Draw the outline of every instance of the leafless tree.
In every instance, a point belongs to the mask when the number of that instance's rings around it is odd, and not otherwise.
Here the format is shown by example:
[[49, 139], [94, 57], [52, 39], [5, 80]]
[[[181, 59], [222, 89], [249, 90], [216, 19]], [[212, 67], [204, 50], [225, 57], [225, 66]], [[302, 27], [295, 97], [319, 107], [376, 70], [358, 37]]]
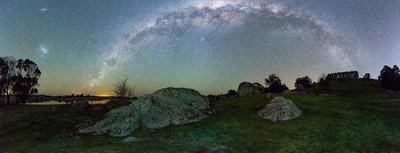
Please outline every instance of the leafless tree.
[[114, 84], [114, 88], [113, 91], [116, 95], [116, 96], [120, 97], [124, 97], [129, 98], [133, 96], [133, 94], [134, 88], [129, 85], [128, 84], [128, 78], [124, 78], [123, 80], [118, 81]]

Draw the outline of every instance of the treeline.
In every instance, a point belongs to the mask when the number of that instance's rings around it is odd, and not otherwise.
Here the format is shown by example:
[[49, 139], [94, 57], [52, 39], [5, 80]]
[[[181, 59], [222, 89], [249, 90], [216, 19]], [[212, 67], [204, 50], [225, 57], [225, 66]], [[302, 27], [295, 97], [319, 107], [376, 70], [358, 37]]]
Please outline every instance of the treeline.
[[342, 80], [357, 79], [359, 78], [359, 75], [357, 71], [351, 71], [347, 72], [342, 72], [332, 73], [327, 75], [326, 80]]
[[[326, 89], [326, 87], [330, 86], [329, 82], [335, 80], [339, 81], [346, 80], [359, 79], [359, 73], [356, 71], [350, 71], [346, 72], [341, 72], [331, 73], [327, 75], [323, 74], [321, 76], [318, 80], [318, 82], [313, 82], [313, 80], [308, 76], [300, 77], [296, 79], [294, 84], [296, 92], [297, 91], [305, 91], [309, 88], [314, 87], [312, 86], [318, 85], [324, 89]], [[260, 93], [282, 93], [287, 90], [289, 90], [285, 83], [284, 85], [278, 75], [274, 74], [272, 74], [265, 78], [265, 87], [259, 83], [257, 82], [253, 83], [253, 86], [257, 88]], [[226, 97], [237, 97], [238, 95], [237, 91], [231, 89], [225, 94], [220, 94]], [[392, 72], [399, 72], [397, 66], [393, 71], [386, 67], [384, 71], [386, 75], [393, 76]], [[369, 80], [371, 76], [369, 75], [371, 74], [367, 73], [362, 77], [365, 79]], [[400, 89], [400, 74], [395, 76], [399, 76], [397, 80], [398, 80], [398, 86]], [[213, 95], [209, 95], [209, 98], [213, 99], [217, 98], [218, 100], [217, 96]], [[394, 84], [392, 83], [386, 83], [389, 84]], [[386, 73], [390, 73], [391, 74], [386, 74]], [[382, 80], [386, 80], [388, 79], [384, 79]]]
[[[385, 65], [380, 72], [378, 79], [382, 87], [386, 89], [396, 91], [400, 91], [400, 69], [396, 64], [392, 67]], [[358, 71], [349, 71], [347, 72], [341, 72], [331, 73], [327, 75], [322, 75], [319, 79], [318, 84], [324, 89], [329, 85], [329, 81], [334, 80], [339, 80], [337, 81], [345, 80], [360, 79]], [[273, 74], [266, 78], [265, 80], [268, 87], [267, 90], [263, 90], [266, 92], [276, 93], [280, 93], [287, 89], [286, 85], [281, 83], [281, 81], [277, 75]], [[296, 90], [304, 90], [313, 86], [317, 82], [313, 82], [311, 78], [307, 76], [296, 79], [295, 84]], [[362, 78], [367, 80], [371, 79], [370, 73], [365, 73]]]
[[[313, 87], [318, 86], [323, 90], [330, 86], [330, 81], [339, 81], [360, 79], [359, 73], [356, 71], [348, 71], [344, 72], [338, 72], [326, 74], [322, 74], [317, 81], [313, 81], [309, 76], [300, 77], [296, 79], [294, 84], [295, 88], [294, 91], [299, 92], [308, 92], [307, 88], [308, 89]], [[393, 90], [400, 90], [400, 70], [395, 64], [392, 69], [385, 65], [379, 77], [379, 80], [383, 88]], [[275, 74], [271, 74], [266, 78], [264, 84], [267, 86], [264, 86], [257, 82], [251, 84], [261, 93], [283, 93], [286, 91], [291, 92], [285, 84], [281, 80], [279, 76]], [[226, 94], [214, 95], [208, 95], [208, 98], [213, 101], [217, 100], [221, 98], [229, 98], [238, 97], [239, 95], [236, 90], [230, 89]], [[361, 77], [365, 80], [370, 80], [371, 78], [370, 73], [366, 73]]]
[[13, 57], [0, 57], [0, 104], [2, 105], [11, 103], [11, 96], [16, 98], [15, 104], [21, 104], [19, 103], [25, 104], [28, 99], [30, 95], [38, 94], [39, 79], [41, 75], [41, 72], [39, 68], [36, 63], [28, 59], [17, 59]]

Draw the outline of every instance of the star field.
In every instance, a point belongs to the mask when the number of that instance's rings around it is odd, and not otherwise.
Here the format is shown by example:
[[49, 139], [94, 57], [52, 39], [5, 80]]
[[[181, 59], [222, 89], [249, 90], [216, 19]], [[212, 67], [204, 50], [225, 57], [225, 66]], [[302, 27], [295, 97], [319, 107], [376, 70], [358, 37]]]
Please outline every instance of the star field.
[[38, 64], [42, 71], [39, 90], [41, 94], [62, 95], [74, 93], [97, 94], [111, 94], [112, 83], [127, 76], [134, 87], [137, 96], [168, 86], [194, 88], [204, 94], [215, 94], [224, 93], [230, 89], [236, 89], [239, 82], [246, 81], [264, 83], [263, 79], [269, 74], [276, 73], [289, 87], [293, 87], [294, 79], [307, 75], [316, 81], [321, 74], [339, 71], [358, 70], [361, 74], [369, 72], [375, 79], [383, 65], [399, 64], [400, 51], [400, 1], [393, 0], [383, 1], [376, 0], [362, 1], [358, 0], [312, 1], [287, 0], [283, 1], [230, 1], [226, 0], [208, 1], [193, 0], [189, 1], [172, 0], [163, 2], [155, 1], [121, 0], [114, 1], [96, 0], [80, 1], [76, 0], [66, 1], [57, 0], [17, 1], [0, 0], [0, 55], [21, 58], [30, 58]]

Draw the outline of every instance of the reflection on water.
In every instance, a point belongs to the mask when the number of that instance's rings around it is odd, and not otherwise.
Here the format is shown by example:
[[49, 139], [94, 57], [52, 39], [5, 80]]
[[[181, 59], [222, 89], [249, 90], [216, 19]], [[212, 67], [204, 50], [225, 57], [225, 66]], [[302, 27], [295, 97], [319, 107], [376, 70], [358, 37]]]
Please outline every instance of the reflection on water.
[[[46, 101], [46, 102], [30, 103], [27, 104], [34, 105], [59, 105], [70, 104], [64, 101]], [[88, 101], [90, 105], [91, 104], [104, 104], [108, 102], [110, 100], [97, 100], [95, 101]]]

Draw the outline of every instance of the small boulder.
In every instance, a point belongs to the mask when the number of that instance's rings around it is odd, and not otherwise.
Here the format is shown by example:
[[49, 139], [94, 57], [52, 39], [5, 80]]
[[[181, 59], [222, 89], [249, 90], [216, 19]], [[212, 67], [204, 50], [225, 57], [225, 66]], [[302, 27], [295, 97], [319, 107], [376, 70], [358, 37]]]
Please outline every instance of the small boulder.
[[239, 97], [252, 96], [256, 94], [259, 94], [260, 92], [257, 86], [252, 83], [247, 82], [243, 82], [239, 84], [238, 90], [237, 92]]
[[88, 101], [78, 101], [73, 103], [70, 105], [74, 108], [79, 109], [85, 109], [89, 108], [90, 105], [89, 105]]
[[279, 96], [271, 100], [271, 102], [262, 109], [258, 111], [257, 115], [262, 118], [270, 120], [274, 122], [279, 121], [283, 121], [293, 119], [298, 117], [302, 115], [302, 111], [290, 100]]

